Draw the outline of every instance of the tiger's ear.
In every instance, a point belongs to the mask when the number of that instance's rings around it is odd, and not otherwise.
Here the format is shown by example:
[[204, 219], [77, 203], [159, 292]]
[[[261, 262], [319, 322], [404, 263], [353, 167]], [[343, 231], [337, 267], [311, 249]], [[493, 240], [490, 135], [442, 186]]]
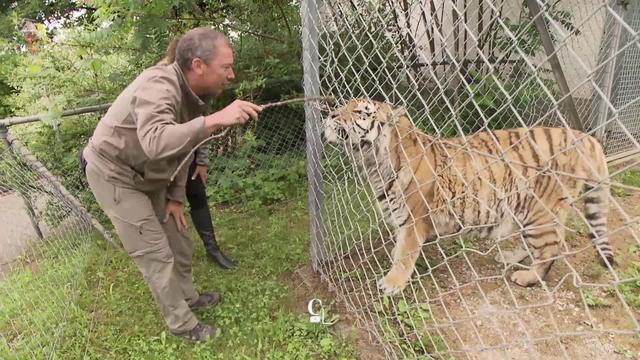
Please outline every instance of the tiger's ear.
[[392, 109], [387, 120], [388, 121], [394, 122], [395, 121], [399, 118], [407, 115], [407, 113], [405, 109], [401, 107], [397, 107], [399, 108], [392, 108]]

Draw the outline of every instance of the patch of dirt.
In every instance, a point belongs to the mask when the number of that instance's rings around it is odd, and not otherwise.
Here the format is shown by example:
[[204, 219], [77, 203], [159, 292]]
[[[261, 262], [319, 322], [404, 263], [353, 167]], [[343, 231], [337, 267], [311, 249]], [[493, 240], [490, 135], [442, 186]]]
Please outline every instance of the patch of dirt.
[[330, 307], [329, 315], [337, 315], [339, 318], [338, 322], [332, 325], [332, 329], [339, 335], [346, 337], [357, 353], [358, 359], [377, 360], [385, 359], [384, 354], [385, 352], [383, 347], [375, 342], [372, 336], [366, 331], [366, 325], [359, 321], [352, 311], [349, 311], [346, 303], [340, 300], [336, 292], [330, 290], [325, 281], [322, 281], [320, 275], [314, 271], [310, 265], [307, 265], [298, 269], [288, 277], [288, 281], [290, 289], [289, 296], [287, 300], [287, 308], [291, 311], [306, 316], [311, 316], [308, 311], [308, 305], [310, 300], [315, 299], [320, 299], [325, 307], [328, 303]]
[[[470, 250], [462, 250], [435, 269], [422, 283], [438, 291], [427, 293], [434, 321], [449, 325], [437, 327], [450, 352], [457, 353], [456, 358], [483, 359], [505, 358], [510, 359], [540, 358], [549, 359], [619, 359], [640, 358], [640, 344], [634, 332], [638, 331], [639, 311], [630, 307], [622, 295], [611, 286], [612, 282], [631, 278], [625, 271], [634, 263], [640, 260], [637, 254], [629, 251], [631, 245], [638, 245], [636, 239], [640, 232], [638, 224], [624, 226], [622, 212], [613, 209], [609, 216], [609, 230], [616, 230], [610, 238], [618, 263], [611, 271], [597, 265], [597, 255], [586, 234], [568, 235], [562, 257], [556, 261], [548, 275], [544, 286], [522, 288], [507, 280], [515, 267], [497, 263], [494, 258], [499, 250], [491, 240], [473, 243]], [[640, 215], [640, 193], [629, 197], [617, 199], [626, 214], [632, 218]]]

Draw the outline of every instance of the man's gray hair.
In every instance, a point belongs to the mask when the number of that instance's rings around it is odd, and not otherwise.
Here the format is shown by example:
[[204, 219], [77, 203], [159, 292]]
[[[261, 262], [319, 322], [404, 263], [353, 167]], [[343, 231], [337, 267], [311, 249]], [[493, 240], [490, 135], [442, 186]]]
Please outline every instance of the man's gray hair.
[[229, 45], [228, 41], [222, 33], [206, 28], [203, 27], [190, 30], [179, 39], [175, 51], [175, 60], [182, 70], [191, 70], [192, 59], [199, 58], [208, 64], [213, 59], [216, 54], [220, 44], [225, 44]]

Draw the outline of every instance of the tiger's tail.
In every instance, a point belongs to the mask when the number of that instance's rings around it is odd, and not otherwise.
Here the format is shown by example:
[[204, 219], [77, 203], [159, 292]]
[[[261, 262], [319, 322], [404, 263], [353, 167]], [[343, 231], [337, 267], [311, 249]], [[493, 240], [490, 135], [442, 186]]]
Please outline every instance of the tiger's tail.
[[607, 235], [607, 218], [609, 206], [610, 187], [609, 184], [609, 175], [604, 154], [600, 145], [595, 139], [591, 138], [590, 140], [596, 142], [598, 151], [594, 154], [598, 175], [601, 179], [596, 182], [587, 182], [584, 186], [584, 198], [585, 208], [584, 215], [590, 228], [590, 237], [599, 255], [599, 261], [604, 266], [615, 264], [614, 253]]

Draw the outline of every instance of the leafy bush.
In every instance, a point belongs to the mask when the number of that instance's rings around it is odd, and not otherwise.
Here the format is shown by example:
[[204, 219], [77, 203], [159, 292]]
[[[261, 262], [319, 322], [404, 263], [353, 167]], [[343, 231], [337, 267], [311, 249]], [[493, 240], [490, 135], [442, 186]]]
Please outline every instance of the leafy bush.
[[246, 204], [251, 207], [271, 204], [302, 194], [306, 189], [306, 167], [303, 153], [290, 152], [277, 155], [262, 153], [257, 149], [264, 146], [264, 141], [256, 138], [253, 132], [249, 130], [245, 133], [242, 145], [234, 152], [228, 156], [213, 157], [209, 165], [209, 172], [217, 175], [208, 181], [208, 192], [210, 200], [214, 203], [232, 205]]

